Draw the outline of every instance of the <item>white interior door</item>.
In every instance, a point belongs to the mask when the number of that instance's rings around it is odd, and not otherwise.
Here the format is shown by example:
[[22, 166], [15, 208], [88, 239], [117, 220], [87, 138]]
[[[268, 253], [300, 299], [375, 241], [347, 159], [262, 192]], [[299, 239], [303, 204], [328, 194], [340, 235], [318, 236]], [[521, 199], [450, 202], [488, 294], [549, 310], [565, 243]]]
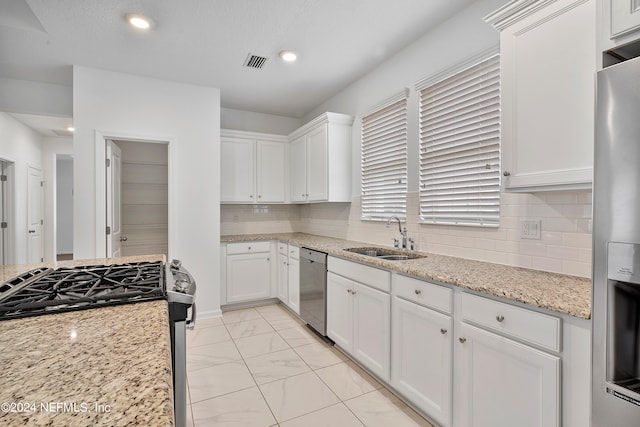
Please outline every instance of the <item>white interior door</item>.
[[44, 261], [43, 256], [44, 249], [43, 234], [43, 217], [44, 187], [42, 170], [32, 166], [28, 166], [28, 231], [27, 235], [28, 263], [36, 263]]
[[107, 246], [106, 251], [107, 257], [117, 257], [121, 256], [121, 239], [122, 235], [121, 216], [121, 171], [122, 157], [120, 148], [111, 140], [106, 140], [106, 211], [107, 222], [106, 227], [107, 239], [106, 237]]

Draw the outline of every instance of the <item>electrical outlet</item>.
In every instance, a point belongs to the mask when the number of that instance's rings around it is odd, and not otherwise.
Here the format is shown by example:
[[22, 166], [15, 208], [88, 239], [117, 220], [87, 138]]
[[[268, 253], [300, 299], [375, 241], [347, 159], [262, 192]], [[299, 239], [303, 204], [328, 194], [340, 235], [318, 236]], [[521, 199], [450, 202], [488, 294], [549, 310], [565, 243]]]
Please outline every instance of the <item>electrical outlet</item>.
[[520, 224], [521, 234], [521, 239], [535, 239], [539, 240], [541, 237], [541, 220], [521, 220]]

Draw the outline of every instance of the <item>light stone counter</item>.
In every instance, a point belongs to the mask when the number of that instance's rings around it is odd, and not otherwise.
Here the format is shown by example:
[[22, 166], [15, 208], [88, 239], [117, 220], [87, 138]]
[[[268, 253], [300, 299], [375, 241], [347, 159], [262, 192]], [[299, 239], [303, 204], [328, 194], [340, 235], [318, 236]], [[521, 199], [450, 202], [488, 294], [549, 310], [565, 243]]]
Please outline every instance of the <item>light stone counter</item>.
[[331, 255], [363, 263], [439, 283], [448, 284], [490, 295], [586, 319], [591, 318], [591, 280], [573, 276], [446, 256], [417, 252], [427, 257], [403, 261], [389, 261], [345, 251], [344, 248], [379, 246], [366, 243], [332, 238], [301, 233], [278, 233], [274, 234], [232, 235], [221, 236], [221, 242], [230, 242], [268, 240], [277, 240], [326, 252]]
[[[0, 321], [0, 364], [2, 371], [0, 378], [0, 425], [59, 426], [174, 426], [173, 395], [168, 305], [165, 299], [63, 313]], [[44, 264], [0, 267], [0, 280], [3, 282], [19, 273], [41, 266], [54, 267], [164, 260], [164, 256], [155, 256], [61, 262], [56, 264]], [[7, 407], [18, 412], [6, 412]]]

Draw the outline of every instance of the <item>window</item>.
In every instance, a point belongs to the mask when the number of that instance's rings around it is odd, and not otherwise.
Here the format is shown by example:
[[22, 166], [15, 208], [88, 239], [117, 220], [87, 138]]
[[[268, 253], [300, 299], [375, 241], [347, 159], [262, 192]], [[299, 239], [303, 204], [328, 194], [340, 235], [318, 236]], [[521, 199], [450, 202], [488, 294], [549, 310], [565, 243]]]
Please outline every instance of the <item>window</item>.
[[361, 170], [362, 174], [361, 186], [362, 190], [362, 220], [386, 220], [394, 214], [401, 218], [406, 218], [407, 166], [407, 91], [403, 91], [401, 95], [363, 117], [361, 126], [362, 144]]
[[439, 78], [417, 85], [420, 96], [419, 130], [420, 134], [420, 220], [425, 223], [488, 226], [499, 226], [500, 192], [500, 93], [499, 55], [494, 53], [480, 61]]

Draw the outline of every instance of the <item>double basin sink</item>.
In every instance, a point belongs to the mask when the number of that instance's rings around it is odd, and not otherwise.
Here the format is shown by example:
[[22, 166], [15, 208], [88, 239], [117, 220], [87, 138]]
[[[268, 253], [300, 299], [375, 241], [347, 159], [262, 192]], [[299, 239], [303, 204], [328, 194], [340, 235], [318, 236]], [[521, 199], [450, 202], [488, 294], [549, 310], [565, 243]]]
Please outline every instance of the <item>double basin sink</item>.
[[385, 260], [400, 261], [423, 258], [427, 257], [425, 255], [421, 255], [411, 252], [375, 247], [360, 247], [358, 248], [348, 248], [343, 250], [347, 251], [376, 258]]

